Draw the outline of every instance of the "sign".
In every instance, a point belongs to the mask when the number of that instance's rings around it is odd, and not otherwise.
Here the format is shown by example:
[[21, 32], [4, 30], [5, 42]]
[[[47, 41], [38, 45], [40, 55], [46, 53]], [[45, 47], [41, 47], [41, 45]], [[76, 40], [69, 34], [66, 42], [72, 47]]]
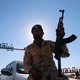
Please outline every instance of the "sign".
[[71, 68], [67, 67], [69, 68], [63, 68], [62, 71], [64, 73], [72, 73], [79, 72], [80, 74], [80, 68], [73, 67]]

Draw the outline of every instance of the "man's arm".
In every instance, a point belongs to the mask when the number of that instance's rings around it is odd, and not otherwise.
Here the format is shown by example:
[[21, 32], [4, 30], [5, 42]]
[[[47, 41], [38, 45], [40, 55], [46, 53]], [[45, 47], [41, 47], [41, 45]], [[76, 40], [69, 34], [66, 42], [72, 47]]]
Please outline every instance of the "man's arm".
[[29, 53], [27, 48], [26, 48], [24, 57], [23, 64], [24, 68], [27, 73], [32, 75], [32, 78], [34, 78], [34, 80], [41, 80], [41, 74], [39, 70], [34, 67], [36, 66], [32, 66], [32, 62], [31, 55]]
[[26, 47], [25, 52], [23, 60], [23, 66], [26, 72], [29, 73], [30, 69], [32, 68], [31, 61], [31, 57], [28, 51], [28, 47], [27, 49]]
[[62, 50], [61, 57], [65, 58], [68, 57], [69, 57], [70, 53], [69, 55], [69, 51], [66, 44], [64, 44], [63, 46], [62, 44], [62, 48], [61, 46]]

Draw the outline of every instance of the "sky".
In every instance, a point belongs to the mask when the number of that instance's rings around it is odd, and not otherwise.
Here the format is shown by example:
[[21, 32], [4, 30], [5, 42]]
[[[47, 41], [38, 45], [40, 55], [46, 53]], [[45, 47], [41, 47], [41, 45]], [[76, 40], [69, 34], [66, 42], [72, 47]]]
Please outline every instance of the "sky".
[[[41, 24], [44, 30], [44, 37], [42, 37], [46, 40], [51, 40], [55, 41], [56, 39], [56, 33], [55, 31], [57, 27], [58, 21], [61, 16], [61, 12], [60, 14], [59, 10], [63, 9], [65, 10], [64, 17], [64, 21], [63, 19], [64, 24], [65, 32], [66, 33], [64, 38], [66, 38], [74, 34], [77, 36], [77, 39], [71, 43], [67, 44], [67, 46], [69, 50], [70, 56], [67, 58], [62, 58], [61, 61], [61, 66], [62, 68], [69, 67], [80, 67], [80, 48], [79, 50], [80, 44], [80, 34], [79, 36], [80, 30], [80, 25], [79, 27], [80, 19], [80, 0], [0, 0], [0, 38], [0, 44], [3, 43], [8, 43], [9, 47], [12, 43], [15, 48], [19, 48], [22, 49], [27, 46], [33, 42], [33, 37], [31, 33], [31, 29], [33, 25], [37, 24]], [[11, 51], [7, 51], [4, 49], [0, 49], [0, 70], [6, 66], [9, 63], [15, 60], [17, 61], [18, 60], [23, 61], [24, 53], [24, 51], [16, 51], [18, 50]], [[56, 63], [57, 66], [58, 64], [56, 59], [54, 59]]]

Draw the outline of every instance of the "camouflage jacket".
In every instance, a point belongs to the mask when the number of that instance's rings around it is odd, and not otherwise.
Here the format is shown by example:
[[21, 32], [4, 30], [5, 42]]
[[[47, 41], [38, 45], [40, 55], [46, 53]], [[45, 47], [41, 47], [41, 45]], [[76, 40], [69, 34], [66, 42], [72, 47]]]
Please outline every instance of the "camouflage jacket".
[[[34, 42], [25, 48], [25, 53], [23, 61], [24, 67], [24, 68], [28, 74], [29, 72], [29, 70], [33, 67], [37, 68], [42, 67], [50, 67], [54, 69], [57, 69], [55, 65], [55, 63], [53, 59], [53, 54], [51, 53], [54, 53], [55, 43], [56, 42], [50, 41], [46, 41], [44, 40], [41, 46], [41, 48], [38, 47]], [[68, 55], [68, 50], [65, 44], [62, 48], [63, 50], [63, 52], [61, 56], [64, 57], [66, 57], [67, 53]]]

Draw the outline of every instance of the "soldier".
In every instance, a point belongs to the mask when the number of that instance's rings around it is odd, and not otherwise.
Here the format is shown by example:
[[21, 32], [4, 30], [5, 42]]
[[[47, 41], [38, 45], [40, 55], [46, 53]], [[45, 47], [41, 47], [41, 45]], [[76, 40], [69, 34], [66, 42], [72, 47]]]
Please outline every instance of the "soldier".
[[[25, 53], [23, 62], [25, 71], [30, 74], [28, 79], [35, 80], [68, 80], [68, 78], [58, 78], [57, 75], [58, 77], [58, 72], [57, 68], [53, 59], [53, 54], [51, 53], [54, 53], [55, 46], [55, 42], [50, 40], [44, 40], [43, 38], [44, 32], [42, 26], [38, 24], [37, 24], [33, 26], [31, 32], [33, 36], [34, 40], [32, 44], [28, 45], [25, 49]], [[66, 58], [68, 53], [68, 50], [66, 44], [65, 44], [62, 46], [63, 52], [61, 55], [61, 56]], [[62, 34], [61, 32], [62, 36], [64, 33]]]

